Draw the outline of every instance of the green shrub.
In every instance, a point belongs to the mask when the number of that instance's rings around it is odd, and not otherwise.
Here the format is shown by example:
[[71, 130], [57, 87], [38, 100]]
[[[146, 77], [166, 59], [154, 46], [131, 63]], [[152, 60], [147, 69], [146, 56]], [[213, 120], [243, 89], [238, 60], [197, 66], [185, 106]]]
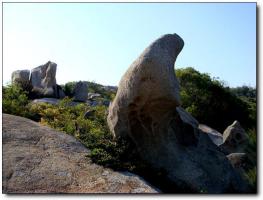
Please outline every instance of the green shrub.
[[247, 158], [248, 158], [244, 169], [245, 169], [245, 176], [251, 186], [252, 190], [255, 191], [256, 191], [257, 183], [257, 140], [256, 131], [255, 129], [251, 129], [248, 131], [249, 141], [249, 142], [246, 148]]
[[3, 112], [5, 113], [22, 116], [26, 117], [28, 116], [28, 112], [27, 105], [29, 102], [28, 97], [28, 93], [25, 91], [18, 85], [12, 84], [14, 85], [8, 85], [3, 87], [3, 103], [2, 101]]
[[[214, 128], [222, 132], [224, 131], [226, 127], [233, 123], [234, 120], [238, 120], [245, 128], [250, 128], [255, 127], [255, 121], [250, 113], [248, 104], [241, 99], [233, 93], [231, 91], [228, 87], [225, 87], [225, 84], [217, 79], [212, 79], [209, 75], [205, 73], [201, 73], [190, 67], [183, 69], [176, 69], [176, 75], [180, 83], [180, 92], [181, 96], [182, 106], [185, 110], [191, 113], [198, 121]], [[255, 112], [255, 107], [252, 108]]]
[[61, 87], [64, 89], [65, 95], [69, 97], [73, 97], [73, 91], [75, 86], [77, 82], [69, 82], [65, 84], [64, 87]]
[[247, 180], [248, 180], [249, 183], [251, 187], [253, 192], [256, 192], [257, 188], [257, 168], [255, 167], [253, 168], [248, 170], [245, 175]]

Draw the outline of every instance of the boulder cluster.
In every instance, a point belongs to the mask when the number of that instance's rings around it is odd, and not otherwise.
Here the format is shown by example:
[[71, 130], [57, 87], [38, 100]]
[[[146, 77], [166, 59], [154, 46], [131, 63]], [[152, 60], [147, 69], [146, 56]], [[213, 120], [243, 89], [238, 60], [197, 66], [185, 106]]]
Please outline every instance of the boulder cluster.
[[35, 68], [31, 70], [31, 72], [28, 70], [18, 70], [13, 72], [12, 75], [12, 83], [15, 84], [19, 84], [21, 85], [23, 89], [28, 90], [31, 94], [37, 98], [46, 97], [60, 98], [64, 98], [66, 96], [65, 95], [62, 89], [56, 82], [56, 76], [57, 64], [49, 61], [45, 64]]
[[108, 125], [115, 138], [129, 138], [134, 142], [142, 158], [154, 168], [164, 171], [168, 179], [174, 183], [179, 187], [196, 192], [221, 193], [230, 192], [246, 192], [248, 188], [247, 184], [238, 171], [234, 169], [230, 162], [233, 156], [226, 156], [234, 151], [241, 152], [240, 145], [244, 143], [248, 139], [237, 121], [224, 132], [223, 136], [209, 127], [200, 126], [199, 122], [181, 107], [180, 97], [179, 84], [174, 71], [174, 64], [178, 55], [183, 48], [184, 42], [182, 38], [176, 34], [169, 34], [161, 37], [148, 46], [143, 52], [131, 65], [121, 79], [115, 99], [109, 106]]
[[[109, 106], [110, 101], [108, 99], [104, 99], [101, 94], [92, 92], [88, 92], [88, 82], [84, 81], [78, 81], [72, 89], [72, 94], [68, 94], [61, 86], [57, 84], [56, 80], [56, 76], [57, 64], [53, 62], [49, 61], [45, 64], [30, 70], [17, 70], [12, 73], [11, 79], [13, 84], [17, 84], [21, 86], [24, 90], [28, 92], [31, 99], [35, 99], [31, 102], [36, 103], [41, 103], [43, 102], [51, 104], [56, 105], [60, 102], [60, 100], [68, 96], [72, 97], [73, 101], [69, 104], [73, 106], [83, 102], [90, 106], [94, 106], [101, 105]], [[113, 86], [98, 86], [102, 90], [110, 92], [116, 92], [117, 87]]]
[[[52, 104], [57, 105], [61, 99], [65, 98], [66, 95], [65, 92], [60, 85], [57, 84], [56, 80], [56, 76], [57, 64], [53, 62], [49, 61], [45, 64], [30, 70], [17, 70], [12, 73], [12, 84], [17, 84], [21, 86], [24, 90], [29, 92], [29, 96], [33, 99], [33, 103], [39, 103], [43, 102]], [[85, 102], [89, 105], [94, 106], [100, 104], [95, 100], [102, 95], [101, 94], [95, 93], [88, 93], [88, 83], [84, 81], [78, 81], [74, 87], [72, 92], [72, 96], [73, 102], [70, 104], [75, 105], [81, 102]], [[116, 92], [116, 87], [110, 86], [105, 86], [105, 89], [110, 90], [115, 90]], [[106, 101], [102, 104], [109, 105], [109, 101]]]

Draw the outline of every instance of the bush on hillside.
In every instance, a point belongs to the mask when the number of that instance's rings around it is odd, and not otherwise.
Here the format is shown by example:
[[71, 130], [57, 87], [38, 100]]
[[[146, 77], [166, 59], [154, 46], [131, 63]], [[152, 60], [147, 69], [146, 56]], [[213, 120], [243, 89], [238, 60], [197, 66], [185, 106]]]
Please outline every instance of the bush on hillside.
[[189, 67], [184, 69], [176, 69], [176, 75], [180, 83], [180, 90], [182, 105], [183, 108], [190, 113], [201, 123], [206, 124], [222, 132], [224, 131], [226, 127], [233, 123], [234, 120], [238, 120], [245, 128], [250, 128], [255, 126], [252, 115], [254, 115], [250, 113], [248, 104], [232, 93], [228, 87], [224, 87], [224, 84], [218, 80], [212, 78], [207, 74], [198, 72], [194, 69]]
[[28, 97], [28, 92], [24, 91], [19, 85], [14, 84], [12, 85], [3, 86], [3, 97], [2, 101], [3, 113], [5, 113], [27, 117], [28, 115], [28, 111], [27, 106], [29, 102]]

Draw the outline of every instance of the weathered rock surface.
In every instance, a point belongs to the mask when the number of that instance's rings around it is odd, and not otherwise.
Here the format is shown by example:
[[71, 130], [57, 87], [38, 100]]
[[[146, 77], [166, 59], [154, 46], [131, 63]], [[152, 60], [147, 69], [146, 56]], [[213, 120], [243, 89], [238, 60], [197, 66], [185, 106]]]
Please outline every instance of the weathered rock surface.
[[208, 126], [203, 124], [199, 124], [199, 129], [201, 129], [201, 131], [207, 134], [212, 141], [212, 142], [218, 146], [222, 144], [223, 142], [223, 135], [219, 132], [214, 129], [212, 129], [212, 128]]
[[30, 85], [29, 80], [30, 75], [30, 71], [28, 70], [17, 70], [13, 72], [12, 75], [11, 80], [12, 78], [12, 84], [18, 84], [24, 89], [28, 89]]
[[183, 40], [176, 34], [165, 35], [158, 39], [150, 45], [130, 67], [121, 79], [116, 96], [109, 108], [108, 123], [110, 129], [115, 137], [130, 137], [135, 144], [140, 152], [143, 159], [153, 167], [165, 171], [169, 179], [178, 185], [178, 187], [187, 188], [195, 192], [205, 191], [209, 193], [240, 192], [246, 191], [246, 185], [241, 178], [234, 170], [225, 155], [220, 150], [211, 140], [207, 134], [203, 132], [198, 128], [199, 124], [194, 118], [180, 107], [179, 85], [174, 72], [174, 63], [184, 44]]
[[42, 97], [57, 97], [57, 93], [56, 74], [57, 64], [49, 61], [45, 64], [35, 68], [31, 70], [30, 81], [30, 82], [33, 87], [32, 92], [34, 92], [37, 96]]
[[[174, 72], [174, 63], [184, 44], [183, 40], [178, 35], [165, 35], [154, 42], [147, 48], [144, 51], [137, 60], [135, 60], [123, 76], [119, 84], [118, 90], [115, 98], [109, 109], [108, 122], [110, 129], [115, 136], [124, 136], [128, 134], [134, 126], [130, 124], [136, 121], [131, 122], [131, 118], [136, 117], [139, 111], [143, 114], [149, 112], [156, 113], [155, 117], [151, 119], [152, 122], [159, 121], [159, 114], [163, 115], [170, 109], [180, 105], [179, 84]], [[161, 103], [163, 107], [155, 107]], [[142, 120], [150, 120], [142, 116]], [[155, 109], [151, 111], [150, 109]]]
[[78, 81], [73, 90], [73, 97], [74, 101], [78, 101], [85, 102], [87, 100], [88, 94], [88, 87], [86, 82]]
[[248, 136], [244, 129], [243, 129], [238, 121], [234, 121], [231, 125], [227, 127], [223, 134], [223, 144], [219, 146], [228, 154], [233, 153], [244, 153], [245, 151], [245, 149], [248, 143]]
[[115, 172], [92, 163], [90, 159], [85, 156], [89, 155], [90, 151], [84, 147], [81, 143], [71, 136], [41, 125], [28, 119], [7, 114], [3, 114], [3, 175], [2, 179], [3, 193], [154, 193], [158, 192], [141, 178], [136, 175], [125, 172]]

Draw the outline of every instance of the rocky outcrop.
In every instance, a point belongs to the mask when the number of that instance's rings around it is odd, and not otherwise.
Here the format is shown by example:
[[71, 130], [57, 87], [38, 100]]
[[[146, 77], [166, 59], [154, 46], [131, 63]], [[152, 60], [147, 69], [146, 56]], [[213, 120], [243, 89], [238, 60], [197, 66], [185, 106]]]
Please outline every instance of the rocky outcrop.
[[[174, 63], [178, 54], [182, 50], [184, 43], [180, 37], [176, 35], [165, 35], [153, 43], [147, 48], [144, 51], [137, 60], [133, 62], [133, 63], [123, 76], [120, 82], [116, 96], [113, 102], [110, 106], [108, 118], [108, 123], [111, 130], [115, 136], [124, 136], [129, 134], [134, 126], [135, 128], [136, 119], [132, 121], [132, 118], [136, 118], [136, 115], [152, 112], [153, 114], [157, 114], [150, 119], [145, 116], [141, 116], [142, 120], [151, 120], [153, 125], [156, 120], [156, 124], [160, 120], [158, 115], [165, 115], [166, 111], [180, 105], [179, 84], [175, 76], [174, 69]], [[162, 103], [162, 107], [158, 105]]]
[[85, 101], [87, 100], [88, 94], [88, 87], [86, 82], [78, 81], [73, 90], [73, 97], [74, 101], [86, 102]]
[[12, 75], [11, 80], [12, 78], [12, 84], [18, 84], [25, 90], [29, 89], [30, 84], [29, 81], [30, 71], [28, 70], [17, 70], [13, 72]]
[[136, 145], [143, 159], [154, 168], [165, 171], [167, 177], [179, 187], [186, 188], [194, 192], [204, 191], [210, 193], [238, 192], [242, 192], [246, 191], [246, 185], [241, 178], [234, 170], [226, 157], [220, 150], [211, 140], [208, 135], [198, 128], [199, 124], [190, 114], [183, 110], [180, 106], [179, 85], [174, 70], [174, 63], [184, 44], [183, 40], [176, 34], [170, 34], [163, 36], [152, 43], [133, 63], [121, 79], [116, 96], [109, 108], [108, 121], [109, 128], [115, 137], [129, 137]]
[[45, 64], [35, 68], [31, 70], [31, 74], [29, 70], [17, 70], [12, 73], [12, 84], [19, 84], [26, 91], [28, 91], [31, 98], [40, 98], [45, 97], [58, 98], [62, 98], [66, 97], [64, 92], [60, 86], [56, 84], [56, 74], [57, 64], [49, 61]]
[[57, 92], [56, 75], [57, 64], [49, 61], [45, 64], [35, 68], [31, 70], [30, 81], [31, 84], [33, 88], [32, 91], [34, 93], [38, 96], [41, 97], [55, 97], [57, 96]]
[[231, 125], [227, 127], [223, 134], [223, 144], [219, 146], [228, 154], [233, 153], [243, 153], [247, 151], [245, 149], [248, 143], [248, 136], [244, 129], [243, 129], [238, 121], [234, 121]]
[[138, 176], [127, 172], [115, 172], [110, 169], [104, 168], [92, 163], [88, 156], [91, 152], [86, 148], [72, 136], [62, 133], [41, 125], [28, 119], [11, 115], [3, 114], [3, 156], [2, 177], [3, 193], [154, 193], [159, 192]]

